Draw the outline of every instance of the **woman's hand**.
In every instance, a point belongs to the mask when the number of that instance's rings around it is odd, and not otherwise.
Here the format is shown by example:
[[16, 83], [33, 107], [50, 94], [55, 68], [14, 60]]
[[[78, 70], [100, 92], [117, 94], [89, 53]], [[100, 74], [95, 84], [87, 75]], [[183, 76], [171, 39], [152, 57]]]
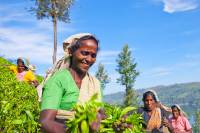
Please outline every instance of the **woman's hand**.
[[37, 80], [33, 80], [35, 81], [32, 81], [33, 86], [36, 88], [39, 84]]
[[170, 122], [165, 118], [162, 119], [162, 123], [165, 127], [169, 128], [167, 129], [169, 130], [173, 133], [176, 133], [173, 128]]
[[105, 111], [101, 108], [100, 108], [97, 113], [96, 118], [96, 120], [90, 124], [90, 128], [94, 131], [98, 131], [100, 127], [101, 121], [102, 120], [106, 119], [106, 116]]
[[162, 123], [164, 126], [169, 127], [170, 127], [170, 125], [167, 119], [165, 118], [163, 118]]

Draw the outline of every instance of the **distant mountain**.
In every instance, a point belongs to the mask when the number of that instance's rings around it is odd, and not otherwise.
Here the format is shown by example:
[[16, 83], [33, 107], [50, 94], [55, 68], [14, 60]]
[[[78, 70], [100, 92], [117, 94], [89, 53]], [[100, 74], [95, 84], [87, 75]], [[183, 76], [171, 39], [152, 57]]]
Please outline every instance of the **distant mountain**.
[[[178, 104], [185, 109], [185, 111], [193, 114], [197, 109], [200, 109], [200, 82], [192, 82], [188, 83], [184, 83], [176, 84], [165, 86], [157, 86], [149, 88], [143, 89], [138, 89], [137, 92], [139, 96], [139, 98], [138, 98], [140, 103], [142, 102], [141, 99], [143, 93], [148, 90], [154, 90], [156, 91], [161, 102], [166, 105], [170, 106], [173, 104]], [[107, 95], [104, 96], [104, 101], [113, 104], [121, 104], [123, 103], [123, 99], [125, 92], [119, 92], [115, 93]]]

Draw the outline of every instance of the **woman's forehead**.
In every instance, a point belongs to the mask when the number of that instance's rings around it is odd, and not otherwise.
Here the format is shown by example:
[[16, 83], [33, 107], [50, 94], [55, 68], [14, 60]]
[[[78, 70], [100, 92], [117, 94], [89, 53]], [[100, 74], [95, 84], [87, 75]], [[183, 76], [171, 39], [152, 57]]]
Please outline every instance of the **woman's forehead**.
[[83, 45], [92, 45], [90, 46], [95, 45], [97, 46], [97, 45], [96, 41], [92, 39], [87, 39], [89, 40], [82, 40], [81, 43]]
[[153, 99], [153, 97], [150, 93], [149, 95], [147, 95], [145, 99]]
[[89, 41], [85, 41], [81, 44], [83, 45], [80, 45], [79, 49], [84, 49], [93, 50], [97, 50], [97, 46], [98, 47], [95, 41], [91, 40]]
[[172, 108], [172, 111], [178, 111], [180, 110], [176, 107]]
[[20, 63], [21, 64], [25, 63], [21, 60], [17, 61], [18, 65]]

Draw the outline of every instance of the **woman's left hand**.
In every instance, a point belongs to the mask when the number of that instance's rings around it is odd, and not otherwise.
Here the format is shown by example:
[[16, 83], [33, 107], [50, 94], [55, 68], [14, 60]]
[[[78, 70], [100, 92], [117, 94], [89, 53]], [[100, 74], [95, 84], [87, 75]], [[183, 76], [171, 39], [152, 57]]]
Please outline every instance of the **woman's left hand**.
[[100, 127], [101, 121], [102, 120], [106, 118], [106, 116], [105, 112], [102, 108], [100, 109], [99, 109], [96, 116], [96, 120], [94, 121], [90, 124], [90, 128], [94, 131], [98, 131]]
[[37, 80], [33, 80], [35, 81], [32, 81], [33, 86], [36, 88], [39, 84]]

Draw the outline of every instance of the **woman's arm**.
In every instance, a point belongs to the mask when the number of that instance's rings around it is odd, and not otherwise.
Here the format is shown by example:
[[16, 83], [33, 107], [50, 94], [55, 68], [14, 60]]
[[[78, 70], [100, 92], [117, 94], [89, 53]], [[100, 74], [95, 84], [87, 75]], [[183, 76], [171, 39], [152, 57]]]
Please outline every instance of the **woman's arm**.
[[168, 107], [164, 105], [160, 102], [157, 102], [156, 105], [158, 107], [169, 113], [173, 113], [172, 112], [171, 108]]
[[57, 110], [53, 110], [49, 109], [47, 110], [43, 110], [40, 114], [40, 118], [39, 122], [41, 123], [41, 131], [44, 133], [64, 133], [66, 132], [65, 125], [57, 122], [55, 120], [57, 112]]

